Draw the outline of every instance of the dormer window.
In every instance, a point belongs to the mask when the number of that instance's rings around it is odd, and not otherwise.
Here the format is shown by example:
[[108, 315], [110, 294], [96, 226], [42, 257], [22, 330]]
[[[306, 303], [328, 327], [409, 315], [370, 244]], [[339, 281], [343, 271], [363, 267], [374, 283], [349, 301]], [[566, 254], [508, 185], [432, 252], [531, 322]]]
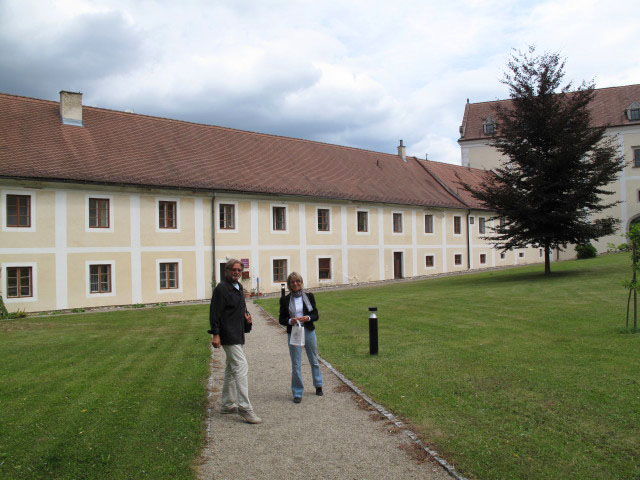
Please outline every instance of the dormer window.
[[488, 116], [483, 123], [483, 131], [485, 135], [494, 135], [496, 132], [496, 123], [494, 119], [490, 116]]
[[640, 103], [636, 102], [634, 102], [627, 108], [626, 113], [628, 120], [633, 121], [640, 121]]

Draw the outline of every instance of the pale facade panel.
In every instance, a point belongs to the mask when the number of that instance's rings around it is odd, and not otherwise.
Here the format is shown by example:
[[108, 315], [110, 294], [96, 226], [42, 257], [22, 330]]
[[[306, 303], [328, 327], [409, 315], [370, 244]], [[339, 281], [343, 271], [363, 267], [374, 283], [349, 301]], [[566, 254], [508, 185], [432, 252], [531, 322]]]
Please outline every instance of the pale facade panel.
[[[0, 187], [0, 206], [2, 214], [2, 240], [0, 247], [5, 248], [50, 248], [55, 246], [55, 192], [47, 190], [39, 190], [6, 185]], [[11, 223], [7, 217], [7, 201], [12, 197], [26, 197], [30, 204], [29, 213], [30, 227], [10, 227]]]
[[[3, 298], [5, 305], [9, 311], [23, 310], [27, 312], [56, 309], [56, 293], [55, 289], [56, 281], [55, 256], [51, 254], [0, 254], [0, 293]], [[30, 291], [11, 292], [19, 296], [9, 297], [8, 292], [8, 269], [26, 268], [30, 273]]]

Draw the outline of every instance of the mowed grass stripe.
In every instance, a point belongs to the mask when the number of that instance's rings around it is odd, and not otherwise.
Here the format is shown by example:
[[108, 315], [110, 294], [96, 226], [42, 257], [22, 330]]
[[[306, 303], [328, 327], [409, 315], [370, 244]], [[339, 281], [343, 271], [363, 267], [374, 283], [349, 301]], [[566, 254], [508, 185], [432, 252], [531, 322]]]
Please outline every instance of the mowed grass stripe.
[[0, 477], [12, 479], [59, 478], [153, 478], [180, 479], [194, 477], [190, 466], [202, 448], [209, 352], [208, 347], [206, 305], [114, 312], [0, 322], [0, 334], [8, 340], [0, 345], [0, 354], [4, 360], [0, 367], [0, 385], [3, 401], [3, 414], [0, 418]]
[[[637, 363], [640, 353], [640, 335], [624, 333], [624, 322], [627, 294], [621, 283], [630, 278], [630, 259], [625, 254], [603, 256], [592, 260], [554, 263], [552, 276], [544, 278], [541, 265], [352, 290], [320, 292], [316, 294], [321, 318], [317, 325], [320, 353], [372, 397], [412, 423], [426, 441], [434, 445], [465, 474], [473, 478], [556, 479], [627, 479], [640, 477], [640, 457], [632, 455], [640, 449], [640, 379]], [[380, 354], [374, 358], [368, 354], [368, 305], [379, 308]], [[277, 315], [277, 300], [265, 299], [260, 303]]]

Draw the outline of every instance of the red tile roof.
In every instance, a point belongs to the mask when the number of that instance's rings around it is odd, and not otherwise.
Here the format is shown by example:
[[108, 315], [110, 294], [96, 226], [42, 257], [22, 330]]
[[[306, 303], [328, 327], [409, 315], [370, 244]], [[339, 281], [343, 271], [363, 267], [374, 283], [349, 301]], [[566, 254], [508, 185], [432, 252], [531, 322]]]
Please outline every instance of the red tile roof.
[[[611, 126], [640, 125], [640, 121], [629, 121], [626, 116], [626, 109], [634, 102], [640, 102], [640, 84], [633, 85], [596, 89], [594, 99], [590, 104], [593, 126]], [[483, 131], [483, 123], [488, 116], [495, 117], [493, 108], [499, 103], [507, 107], [511, 104], [511, 100], [499, 100], [495, 101], [466, 104], [462, 122], [463, 132], [459, 141], [477, 140], [490, 138]]]
[[[83, 106], [83, 127], [61, 124], [57, 102], [0, 94], [0, 177], [206, 190], [295, 195], [348, 200], [426, 206], [465, 208], [464, 203], [424, 169], [423, 162], [409, 156], [406, 162], [394, 155], [292, 138], [270, 135]], [[433, 169], [450, 179], [448, 164], [441, 164]]]

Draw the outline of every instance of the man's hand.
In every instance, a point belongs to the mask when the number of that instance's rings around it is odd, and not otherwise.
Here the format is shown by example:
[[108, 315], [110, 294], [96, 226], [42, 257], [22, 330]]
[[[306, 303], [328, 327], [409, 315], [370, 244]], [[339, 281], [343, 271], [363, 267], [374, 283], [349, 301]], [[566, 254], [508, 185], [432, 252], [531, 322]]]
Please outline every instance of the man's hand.
[[246, 312], [245, 313], [245, 319], [247, 323], [252, 324], [252, 319], [251, 315], [248, 311]]
[[214, 348], [220, 348], [221, 346], [220, 336], [218, 335], [212, 335], [212, 340], [211, 342]]

